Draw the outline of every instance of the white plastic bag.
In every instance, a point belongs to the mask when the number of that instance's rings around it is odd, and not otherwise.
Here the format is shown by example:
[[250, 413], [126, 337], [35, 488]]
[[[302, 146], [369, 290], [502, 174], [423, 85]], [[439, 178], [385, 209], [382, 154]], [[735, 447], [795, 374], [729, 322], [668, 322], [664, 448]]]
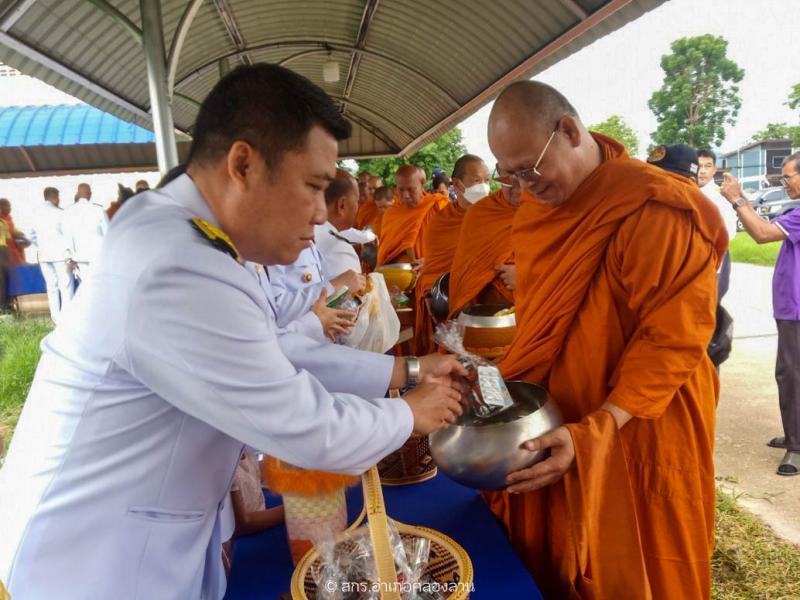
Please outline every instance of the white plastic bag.
[[399, 338], [400, 326], [399, 319], [392, 305], [389, 293], [383, 276], [378, 273], [372, 273], [368, 275], [372, 285], [370, 292], [363, 296], [356, 323], [348, 335], [342, 338], [342, 343], [347, 346], [363, 350], [384, 353], [396, 345]]

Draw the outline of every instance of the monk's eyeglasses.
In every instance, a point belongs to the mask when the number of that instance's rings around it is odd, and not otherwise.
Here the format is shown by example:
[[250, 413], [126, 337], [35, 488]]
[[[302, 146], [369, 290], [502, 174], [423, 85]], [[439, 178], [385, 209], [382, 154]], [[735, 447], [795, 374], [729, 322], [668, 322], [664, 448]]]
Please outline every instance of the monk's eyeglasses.
[[495, 167], [495, 172], [492, 178], [502, 185], [507, 186], [512, 186], [515, 179], [521, 183], [519, 184], [534, 185], [541, 178], [541, 174], [538, 169], [539, 166], [560, 125], [560, 120], [559, 120], [544, 147], [533, 167], [515, 172], [501, 175], [497, 167]]

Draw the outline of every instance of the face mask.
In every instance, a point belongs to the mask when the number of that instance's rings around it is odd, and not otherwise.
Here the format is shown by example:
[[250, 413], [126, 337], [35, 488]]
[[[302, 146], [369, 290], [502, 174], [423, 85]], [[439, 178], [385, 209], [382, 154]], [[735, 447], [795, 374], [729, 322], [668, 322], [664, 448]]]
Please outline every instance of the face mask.
[[477, 183], [464, 190], [463, 195], [468, 202], [472, 204], [489, 195], [490, 189], [489, 185], [486, 183]]

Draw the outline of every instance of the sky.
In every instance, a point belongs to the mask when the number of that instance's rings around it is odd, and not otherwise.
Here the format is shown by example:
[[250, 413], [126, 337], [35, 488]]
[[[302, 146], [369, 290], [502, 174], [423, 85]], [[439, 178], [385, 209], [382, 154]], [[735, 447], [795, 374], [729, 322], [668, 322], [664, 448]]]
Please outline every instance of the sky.
[[[742, 105], [736, 125], [728, 128], [721, 150], [730, 151], [748, 142], [753, 134], [771, 122], [800, 123], [800, 111], [791, 111], [785, 103], [792, 86], [800, 81], [800, 69], [798, 65], [800, 28], [800, 0], [669, 0], [659, 7], [539, 74], [534, 78], [558, 88], [574, 105], [586, 125], [596, 124], [615, 114], [620, 116], [637, 132], [641, 156], [645, 152], [657, 123], [647, 104], [652, 93], [662, 86], [664, 72], [660, 66], [661, 57], [669, 52], [671, 42], [681, 37], [711, 34], [723, 36], [729, 42], [728, 56], [746, 72], [740, 86]], [[491, 167], [495, 163], [486, 139], [486, 129], [491, 103], [460, 124], [467, 151], [481, 156]]]

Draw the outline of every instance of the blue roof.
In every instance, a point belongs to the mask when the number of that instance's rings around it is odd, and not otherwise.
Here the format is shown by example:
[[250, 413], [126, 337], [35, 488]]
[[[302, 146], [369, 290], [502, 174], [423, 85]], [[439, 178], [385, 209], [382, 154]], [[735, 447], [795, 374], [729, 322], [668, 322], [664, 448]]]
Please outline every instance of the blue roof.
[[68, 105], [18, 106], [0, 107], [0, 147], [88, 144], [100, 144], [153, 143], [155, 138], [152, 132], [88, 105], [84, 104]]

